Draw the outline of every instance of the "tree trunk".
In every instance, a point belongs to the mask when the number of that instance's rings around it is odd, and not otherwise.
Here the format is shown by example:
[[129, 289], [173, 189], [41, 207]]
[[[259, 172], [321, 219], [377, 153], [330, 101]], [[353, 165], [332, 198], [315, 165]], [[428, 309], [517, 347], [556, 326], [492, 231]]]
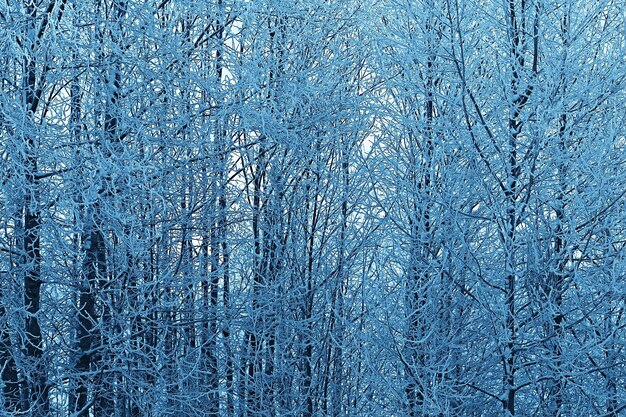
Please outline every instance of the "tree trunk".
[[41, 273], [41, 243], [40, 239], [41, 217], [39, 195], [39, 186], [36, 175], [38, 171], [37, 150], [38, 144], [34, 135], [35, 125], [34, 116], [37, 111], [43, 87], [43, 78], [37, 86], [37, 74], [36, 49], [40, 41], [39, 36], [36, 32], [37, 22], [37, 7], [32, 3], [28, 3], [26, 10], [29, 18], [30, 52], [25, 58], [25, 72], [22, 79], [24, 94], [24, 110], [28, 122], [24, 134], [25, 162], [25, 184], [22, 252], [24, 257], [22, 262], [25, 268], [24, 281], [24, 304], [26, 312], [26, 321], [25, 325], [26, 339], [25, 344], [28, 363], [28, 407], [32, 409], [33, 417], [44, 416], [49, 410], [47, 375], [46, 367], [43, 361], [43, 343], [42, 334], [39, 322], [42, 282]]

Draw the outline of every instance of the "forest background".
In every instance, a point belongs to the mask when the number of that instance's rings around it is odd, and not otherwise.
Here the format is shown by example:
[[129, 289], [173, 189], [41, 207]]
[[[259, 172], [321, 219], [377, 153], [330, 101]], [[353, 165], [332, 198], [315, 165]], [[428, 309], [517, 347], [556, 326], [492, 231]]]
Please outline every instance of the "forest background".
[[1, 0], [0, 9], [0, 405], [2, 416], [140, 417], [147, 416], [271, 417], [447, 416], [621, 416], [626, 412], [626, 110], [626, 3], [622, 0], [260, 0], [19, 0]]

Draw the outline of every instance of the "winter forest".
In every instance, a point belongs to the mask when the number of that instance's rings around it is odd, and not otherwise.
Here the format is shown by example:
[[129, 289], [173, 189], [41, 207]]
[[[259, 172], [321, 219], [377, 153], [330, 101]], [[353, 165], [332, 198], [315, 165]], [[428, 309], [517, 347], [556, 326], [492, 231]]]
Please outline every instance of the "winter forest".
[[0, 0], [0, 416], [57, 417], [617, 417], [626, 415], [626, 0]]

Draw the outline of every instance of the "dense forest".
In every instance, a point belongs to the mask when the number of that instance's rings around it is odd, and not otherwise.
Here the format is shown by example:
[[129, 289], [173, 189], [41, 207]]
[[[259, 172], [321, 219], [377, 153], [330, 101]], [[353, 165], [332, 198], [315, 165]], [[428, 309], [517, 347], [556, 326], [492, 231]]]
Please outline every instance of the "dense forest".
[[0, 416], [57, 417], [520, 417], [618, 417], [626, 414], [626, 0], [0, 0]]

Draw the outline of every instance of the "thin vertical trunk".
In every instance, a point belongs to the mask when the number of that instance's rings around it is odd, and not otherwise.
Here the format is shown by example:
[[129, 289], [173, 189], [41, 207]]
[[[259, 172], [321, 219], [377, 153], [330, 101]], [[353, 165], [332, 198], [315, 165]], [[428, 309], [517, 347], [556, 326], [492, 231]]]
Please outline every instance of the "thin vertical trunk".
[[27, 121], [24, 134], [25, 158], [25, 184], [22, 252], [25, 271], [24, 276], [24, 305], [26, 312], [25, 331], [26, 335], [25, 348], [28, 364], [28, 388], [27, 403], [32, 412], [33, 417], [42, 416], [47, 413], [49, 407], [46, 368], [43, 362], [43, 340], [39, 320], [42, 282], [41, 273], [41, 242], [40, 238], [41, 218], [39, 195], [39, 185], [36, 176], [38, 170], [37, 149], [38, 145], [35, 135], [35, 125], [34, 116], [37, 111], [43, 89], [43, 78], [37, 86], [37, 75], [36, 48], [39, 44], [41, 34], [36, 33], [37, 23], [37, 8], [35, 4], [28, 2], [26, 9], [28, 20], [29, 51], [25, 58], [23, 79], [24, 107]]
[[[208, 200], [204, 205], [201, 215], [201, 227], [202, 234], [200, 252], [201, 306], [200, 357], [199, 361], [200, 365], [199, 375], [197, 379], [198, 389], [206, 391], [206, 396], [201, 396], [196, 402], [200, 409], [204, 410], [209, 416], [214, 417], [219, 413], [219, 383], [217, 353], [217, 296], [219, 276], [218, 265], [219, 250], [217, 246], [215, 221], [216, 203], [215, 189], [216, 185], [217, 167], [209, 170], [204, 165], [201, 169], [200, 183], [208, 185], [203, 194], [208, 196]], [[211, 147], [208, 151], [214, 151]]]
[[87, 226], [82, 238], [85, 251], [85, 256], [83, 266], [83, 274], [79, 283], [79, 296], [77, 328], [78, 354], [78, 359], [75, 366], [77, 375], [76, 386], [74, 396], [76, 400], [73, 410], [80, 417], [88, 417], [91, 404], [89, 402], [89, 388], [91, 384], [89, 375], [95, 360], [95, 353], [100, 346], [100, 335], [96, 327], [99, 317], [96, 308], [96, 292], [100, 285], [100, 281], [106, 273], [104, 239], [94, 217], [99, 208], [97, 202], [92, 212], [87, 212]]
[[333, 417], [337, 417], [344, 415], [343, 410], [345, 408], [344, 399], [344, 368], [343, 347], [345, 320], [344, 313], [344, 288], [348, 275], [346, 263], [346, 254], [349, 188], [349, 151], [346, 137], [343, 136], [341, 146], [341, 182], [342, 186], [341, 195], [341, 207], [340, 222], [339, 247], [337, 271], [337, 281], [335, 289], [336, 294], [332, 311], [335, 329], [334, 330], [336, 334], [334, 338], [338, 343], [335, 349], [332, 368], [333, 370], [332, 413]]
[[[1, 276], [0, 287], [0, 377], [2, 386], [3, 410], [14, 414], [20, 411], [18, 372], [16, 362], [13, 356], [13, 343], [11, 339], [10, 312], [12, 304], [8, 296], [13, 288], [9, 283], [8, 274], [3, 272]], [[7, 123], [4, 115], [0, 113], [0, 132], [7, 133], [13, 130]], [[6, 232], [9, 228], [7, 224], [9, 218], [21, 217], [21, 214], [6, 212], [7, 219], [2, 218], [2, 226]], [[14, 267], [13, 241], [9, 247], [9, 255], [6, 262], [10, 270]], [[12, 58], [6, 53], [2, 60], [2, 70], [9, 71]], [[8, 91], [10, 83], [9, 77], [4, 77], [0, 82], [0, 87], [1, 91]], [[17, 228], [13, 227], [12, 231], [14, 235], [12, 240], [17, 238]], [[3, 237], [10, 239], [7, 232]], [[4, 180], [0, 184], [4, 187]], [[3, 205], [2, 209], [7, 209]]]
[[[220, 404], [218, 365], [218, 345], [217, 341], [219, 332], [218, 317], [218, 303], [220, 272], [222, 273], [225, 286], [227, 279], [223, 263], [220, 269], [220, 250], [227, 250], [226, 241], [220, 241], [225, 233], [226, 222], [224, 210], [226, 205], [225, 196], [225, 184], [227, 173], [227, 168], [225, 163], [226, 151], [224, 124], [224, 115], [222, 114], [215, 123], [214, 133], [215, 151], [218, 161], [217, 170], [214, 172], [211, 191], [212, 195], [211, 200], [212, 217], [210, 236], [210, 258], [211, 270], [210, 293], [210, 336], [211, 340], [209, 346], [209, 416], [215, 417], [219, 414]], [[225, 19], [222, 0], [217, 0], [216, 36], [218, 42], [215, 52], [216, 56], [215, 65], [215, 86], [222, 105], [221, 95], [224, 59], [224, 23]], [[227, 388], [227, 395], [232, 406], [232, 392]], [[227, 373], [228, 382], [232, 387], [232, 373]], [[229, 366], [229, 358], [227, 358], [227, 369]], [[222, 253], [222, 264], [224, 261], [224, 254]]]
[[[182, 288], [182, 311], [180, 311], [181, 329], [180, 334], [183, 338], [182, 343], [182, 359], [184, 372], [178, 368], [180, 381], [178, 385], [180, 390], [177, 394], [177, 399], [187, 392], [196, 393], [205, 388], [198, 385], [197, 372], [195, 368], [196, 354], [195, 296], [192, 231], [194, 230], [194, 221], [191, 214], [191, 197], [194, 193], [192, 184], [195, 180], [185, 173], [183, 177], [183, 193], [181, 205], [181, 214], [183, 219], [182, 228], [180, 260], [181, 264], [179, 270]], [[193, 405], [182, 402], [178, 408], [179, 412], [190, 409], [188, 408]], [[195, 377], [186, 378], [188, 372]]]
[[[230, 322], [231, 318], [230, 303], [230, 256], [229, 247], [227, 239], [227, 198], [226, 200], [227, 175], [228, 169], [224, 146], [221, 151], [220, 164], [220, 170], [221, 176], [218, 191], [218, 240], [221, 246], [222, 266], [222, 301], [223, 307], [222, 334], [225, 356], [226, 400], [226, 417], [234, 417], [234, 361], [230, 338]], [[226, 131], [222, 137], [224, 139]]]
[[262, 327], [263, 336], [266, 346], [263, 352], [264, 371], [262, 378], [262, 394], [261, 409], [263, 414], [270, 417], [275, 415], [275, 377], [277, 356], [276, 343], [277, 324], [276, 319], [276, 299], [281, 296], [278, 292], [279, 286], [277, 282], [279, 267], [277, 241], [279, 237], [280, 218], [282, 211], [276, 207], [281, 201], [281, 192], [273, 188], [269, 204], [269, 209], [264, 213], [267, 217], [264, 222], [264, 226], [269, 229], [269, 233], [264, 233], [264, 239], [263, 246], [265, 250], [262, 257], [263, 273], [266, 278], [266, 286], [264, 290], [263, 302]]
[[38, 208], [38, 194], [35, 176], [37, 169], [37, 163], [34, 157], [28, 156], [27, 161], [27, 184], [30, 189], [25, 196], [24, 232], [23, 251], [25, 255], [24, 264], [26, 268], [24, 287], [24, 303], [26, 310], [26, 353], [31, 367], [29, 379], [29, 404], [33, 411], [33, 416], [42, 416], [46, 414], [48, 409], [48, 391], [45, 365], [42, 361], [43, 353], [43, 345], [42, 334], [38, 319], [40, 307], [42, 282], [41, 275], [41, 262], [40, 239], [41, 214]]
[[566, 381], [563, 375], [562, 341], [564, 336], [563, 323], [564, 318], [563, 305], [563, 294], [565, 290], [566, 266], [566, 256], [565, 251], [567, 243], [565, 239], [564, 229], [566, 220], [564, 211], [565, 207], [564, 203], [565, 191], [565, 167], [562, 159], [565, 155], [566, 148], [564, 135], [567, 128], [567, 116], [563, 114], [560, 121], [559, 148], [561, 156], [558, 169], [559, 181], [559, 190], [556, 197], [555, 206], [555, 217], [556, 223], [554, 242], [554, 255], [556, 259], [556, 263], [550, 272], [549, 281], [550, 288], [548, 294], [550, 300], [553, 304], [552, 326], [552, 336], [554, 336], [552, 344], [552, 353], [554, 357], [554, 369], [556, 374], [549, 394], [552, 402], [552, 414], [560, 417], [563, 405], [563, 396]]
[[[73, 383], [74, 390], [69, 403], [70, 411], [80, 417], [89, 417], [88, 399], [90, 382], [89, 373], [93, 357], [93, 349], [98, 336], [94, 336], [94, 326], [97, 320], [95, 293], [98, 286], [99, 275], [104, 273], [104, 261], [98, 254], [101, 250], [102, 240], [94, 224], [93, 212], [83, 213], [86, 218], [86, 227], [79, 241], [83, 243], [84, 249], [86, 254], [83, 263], [78, 288], [78, 308], [76, 324], [76, 361], [74, 365], [76, 379]], [[80, 126], [81, 116], [81, 93], [77, 77], [72, 82], [70, 90], [71, 117], [71, 127], [74, 141], [79, 145], [81, 132]], [[78, 205], [82, 204], [80, 194], [77, 198]]]
[[[129, 283], [128, 290], [128, 306], [131, 323], [130, 327], [131, 331], [130, 343], [131, 349], [135, 352], [129, 360], [130, 374], [124, 377], [124, 385], [123, 392], [125, 404], [125, 412], [124, 416], [133, 417], [141, 417], [140, 398], [141, 393], [139, 385], [136, 381], [140, 379], [141, 375], [138, 370], [143, 366], [139, 357], [138, 352], [147, 353], [142, 342], [142, 338], [141, 333], [143, 330], [142, 320], [144, 316], [139, 299], [140, 277], [143, 276], [142, 266], [136, 254], [127, 251], [126, 255], [128, 262], [128, 279]], [[128, 231], [126, 235], [130, 236], [132, 232]], [[120, 308], [123, 312], [123, 303]]]
[[[78, 309], [75, 333], [76, 337], [75, 356], [77, 361], [73, 364], [76, 376], [72, 384], [73, 390], [70, 394], [69, 404], [69, 413], [74, 413], [79, 417], [88, 417], [87, 403], [88, 399], [88, 381], [86, 380], [91, 361], [90, 354], [92, 340], [90, 339], [92, 323], [95, 319], [94, 300], [87, 277], [81, 276], [77, 288], [78, 295], [74, 297]], [[81, 102], [78, 74], [74, 72], [70, 90], [70, 120], [73, 139], [79, 147], [80, 142]], [[81, 238], [77, 234], [76, 239], [76, 249], [80, 252], [80, 242], [87, 242], [88, 235]], [[77, 205], [81, 205], [81, 196], [77, 194], [76, 199]], [[77, 59], [74, 53], [72, 58]], [[76, 164], [80, 163], [77, 157]], [[79, 268], [77, 276], [81, 273]], [[84, 265], [81, 270], [85, 271]]]
[[234, 360], [230, 338], [230, 322], [231, 318], [230, 303], [230, 283], [229, 260], [229, 250], [226, 232], [226, 202], [225, 197], [220, 197], [220, 219], [219, 223], [220, 235], [222, 246], [223, 289], [222, 295], [223, 299], [224, 318], [222, 325], [222, 336], [226, 358], [225, 361], [226, 391], [226, 417], [234, 417]]
[[247, 401], [247, 416], [252, 417], [257, 416], [261, 411], [261, 400], [263, 389], [262, 373], [263, 369], [261, 350], [263, 340], [258, 336], [265, 332], [261, 329], [265, 322], [262, 316], [264, 312], [262, 306], [263, 301], [267, 302], [270, 300], [261, 300], [263, 291], [266, 284], [264, 277], [263, 264], [263, 232], [260, 227], [261, 213], [262, 209], [261, 202], [261, 197], [265, 167], [264, 162], [265, 156], [264, 143], [261, 142], [253, 175], [252, 220], [252, 227], [254, 247], [252, 310], [252, 317], [251, 328], [247, 329], [248, 351], [246, 403]]
[[[10, 283], [14, 280], [8, 279], [10, 275], [3, 272], [0, 279], [0, 375], [2, 386], [3, 401], [4, 411], [15, 414], [21, 411], [19, 375], [17, 365], [14, 356], [14, 346], [11, 337], [12, 331], [11, 320], [13, 303], [9, 295], [15, 291], [15, 286]], [[16, 254], [14, 245], [19, 241], [19, 234], [20, 228], [18, 218], [21, 218], [21, 212], [17, 214], [14, 210], [6, 212], [8, 218], [2, 221], [5, 233], [8, 229], [9, 218], [13, 218], [13, 225], [12, 231], [14, 236], [8, 250], [9, 254], [7, 262], [9, 269], [13, 270], [16, 263], [14, 258]], [[9, 133], [12, 129], [5, 122], [4, 116], [0, 114], [0, 131]], [[6, 77], [0, 83], [1, 91], [8, 91], [9, 81]], [[3, 69], [8, 69], [11, 59], [8, 55], [3, 61]], [[3, 237], [10, 239], [6, 232]], [[4, 185], [4, 181], [0, 184]]]
[[[147, 293], [143, 293], [144, 301], [148, 307], [144, 324], [144, 332], [143, 347], [145, 351], [145, 362], [148, 364], [157, 364], [159, 339], [158, 334], [158, 325], [161, 317], [157, 310], [161, 304], [161, 300], [158, 294], [156, 282], [159, 276], [158, 255], [158, 251], [156, 245], [152, 245], [149, 252], [147, 270], [145, 274], [146, 279], [144, 282], [145, 288], [149, 289]], [[157, 231], [155, 227], [157, 223], [157, 216], [152, 218], [148, 233], [148, 239], [151, 243], [157, 241]], [[148, 386], [154, 387], [157, 380], [157, 376], [155, 370], [148, 369], [146, 373], [145, 380]], [[147, 401], [143, 403], [147, 415], [152, 415], [155, 404]]]
[[[303, 367], [303, 384], [302, 391], [304, 395], [304, 408], [302, 417], [309, 417], [313, 416], [314, 410], [314, 404], [312, 388], [313, 370], [313, 320], [312, 322], [314, 292], [313, 273], [315, 238], [318, 213], [318, 206], [319, 176], [317, 176], [318, 180], [314, 189], [313, 198], [313, 207], [311, 215], [310, 227], [309, 229], [308, 218], [305, 226], [306, 248], [306, 258], [305, 291], [305, 295], [302, 301], [302, 319], [305, 323], [303, 335], [303, 342], [304, 346], [302, 359]], [[306, 215], [308, 216], [310, 202], [307, 201], [307, 205]]]
[[[214, 221], [211, 223], [210, 240], [210, 287], [208, 293], [204, 295], [209, 297], [209, 325], [208, 344], [207, 348], [209, 380], [208, 386], [209, 394], [209, 405], [208, 413], [209, 417], [217, 417], [219, 410], [219, 383], [217, 353], [218, 319], [218, 298], [219, 276], [219, 244], [217, 240], [217, 232]], [[213, 200], [211, 206], [215, 210], [215, 201]], [[213, 188], [212, 192], [216, 192]]]
[[[435, 112], [433, 75], [432, 74], [435, 58], [432, 41], [433, 17], [429, 15], [425, 27], [428, 38], [426, 43], [428, 54], [426, 63], [425, 86], [426, 99], [424, 106], [425, 128], [422, 133], [424, 143], [417, 143], [418, 138], [411, 136], [411, 155], [415, 158], [412, 177], [413, 205], [410, 215], [410, 262], [408, 279], [409, 295], [408, 293], [409, 322], [407, 342], [409, 349], [410, 364], [412, 369], [408, 370], [409, 380], [405, 388], [409, 409], [410, 417], [427, 416], [425, 400], [426, 402], [431, 378], [427, 374], [427, 369], [430, 358], [424, 343], [424, 338], [428, 332], [428, 321], [426, 308], [428, 303], [426, 291], [430, 285], [431, 277], [430, 269], [432, 260], [431, 247], [433, 240], [431, 212], [433, 164], [433, 125]], [[435, 7], [430, 3], [430, 8]]]
[[[620, 348], [615, 346], [615, 342], [611, 342], [604, 350], [605, 361], [607, 370], [605, 372], [606, 385], [605, 383], [607, 395], [605, 408], [606, 412], [605, 417], [618, 417], [625, 406], [622, 401], [620, 404], [620, 396], [618, 393], [618, 384], [614, 369], [615, 369], [617, 365]], [[613, 319], [609, 313], [607, 320], [613, 321]], [[610, 326], [614, 328], [614, 323], [611, 322]]]
[[[532, 90], [532, 82], [527, 87], [523, 86], [523, 72], [526, 66], [525, 54], [528, 47], [527, 10], [528, 5], [522, 0], [518, 9], [515, 0], [508, 0], [508, 26], [510, 41], [511, 76], [510, 83], [511, 94], [514, 98], [509, 107], [508, 132], [508, 150], [506, 171], [507, 180], [504, 186], [504, 194], [506, 209], [505, 229], [502, 235], [504, 239], [504, 266], [506, 277], [505, 293], [506, 313], [505, 325], [506, 337], [506, 350], [503, 359], [504, 377], [506, 394], [503, 401], [504, 411], [513, 417], [516, 412], [516, 374], [518, 370], [517, 345], [518, 332], [517, 323], [517, 264], [516, 254], [518, 250], [517, 235], [516, 231], [523, 209], [520, 205], [519, 200], [522, 169], [517, 152], [524, 122], [522, 118], [522, 112], [528, 101]], [[539, 6], [535, 4], [535, 17], [533, 27], [532, 73], [537, 74], [538, 58], [538, 21]]]
[[[111, 353], [107, 345], [111, 343], [111, 338], [116, 332], [112, 316], [115, 312], [115, 301], [106, 261], [105, 228], [105, 201], [116, 193], [109, 174], [105, 173], [102, 186], [98, 191], [98, 198], [87, 210], [86, 227], [84, 231], [85, 253], [84, 272], [87, 282], [82, 284], [85, 290], [81, 295], [79, 310], [79, 335], [83, 363], [79, 365], [84, 371], [95, 372], [92, 385], [93, 404], [86, 404], [98, 415], [112, 415], [115, 410], [114, 396], [115, 392], [115, 376], [106, 369]], [[103, 141], [98, 141], [98, 147], [105, 159], [111, 158], [111, 151], [116, 153], [120, 151], [120, 140], [118, 113], [119, 90], [121, 85], [121, 75], [116, 62], [102, 68], [101, 79], [97, 86], [108, 86], [101, 92], [104, 96], [103, 129]], [[121, 35], [121, 19], [125, 12], [125, 2], [114, 1], [112, 10], [116, 18], [117, 27], [111, 30], [111, 36], [115, 42], [119, 43]], [[100, 28], [96, 34], [101, 49], [105, 43], [105, 32]], [[112, 58], [102, 56], [103, 62]], [[100, 311], [96, 311], [96, 305], [100, 305]], [[99, 8], [104, 7], [98, 3]]]
[[[556, 259], [556, 264], [550, 273], [549, 282], [551, 286], [549, 290], [549, 299], [554, 303], [552, 321], [552, 334], [554, 338], [552, 348], [555, 364], [555, 372], [554, 383], [551, 388], [549, 394], [551, 398], [551, 414], [555, 416], [561, 416], [564, 404], [563, 399], [566, 382], [563, 371], [562, 344], [564, 335], [563, 324], [564, 317], [563, 306], [563, 294], [565, 290], [566, 266], [566, 252], [567, 242], [565, 238], [565, 228], [566, 224], [565, 211], [565, 202], [567, 174], [565, 163], [568, 146], [567, 142], [569, 128], [567, 114], [562, 113], [559, 121], [558, 150], [558, 181], [559, 181], [555, 204], [555, 217], [556, 223], [554, 242], [554, 255]], [[566, 59], [568, 51], [568, 35], [569, 20], [568, 11], [566, 10], [561, 21], [561, 34], [563, 39], [564, 57], [561, 70], [565, 71]], [[562, 92], [565, 97], [567, 89], [564, 72], [562, 75]], [[534, 37], [538, 36], [536, 23]]]

